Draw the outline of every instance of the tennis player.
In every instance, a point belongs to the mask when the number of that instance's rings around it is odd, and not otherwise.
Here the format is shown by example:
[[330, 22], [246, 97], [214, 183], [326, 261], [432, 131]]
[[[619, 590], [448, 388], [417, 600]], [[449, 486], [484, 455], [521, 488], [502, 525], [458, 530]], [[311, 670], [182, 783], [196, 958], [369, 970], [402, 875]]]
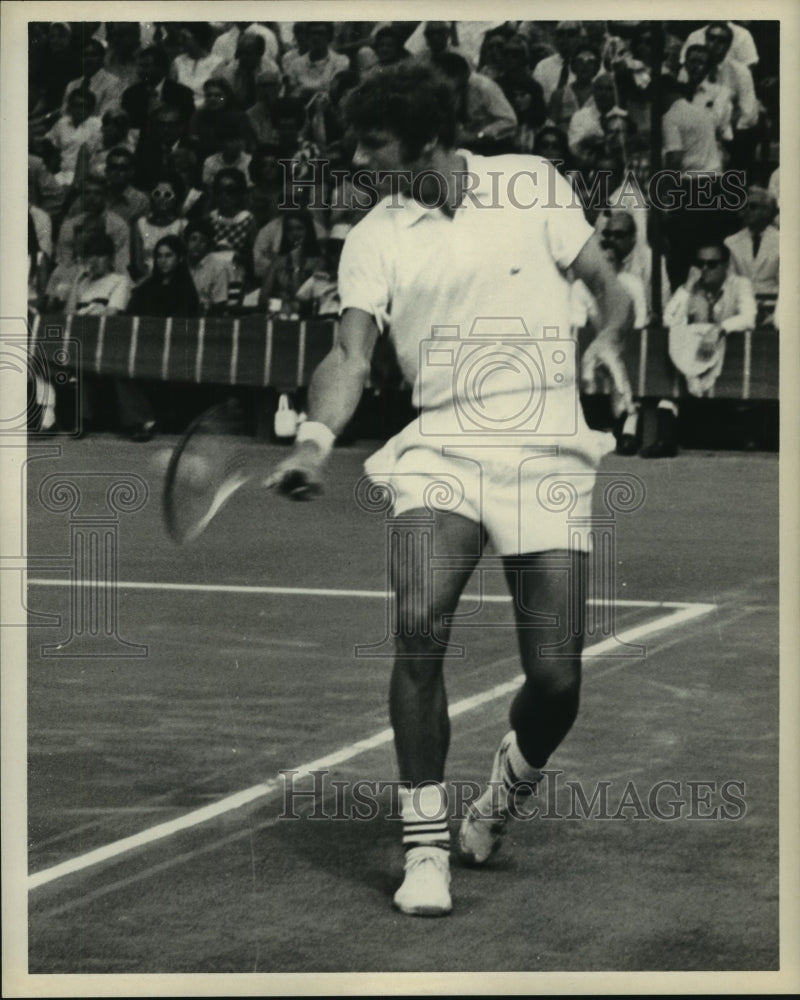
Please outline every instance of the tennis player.
[[378, 172], [394, 171], [401, 190], [384, 198], [347, 236], [340, 264], [341, 317], [338, 341], [311, 377], [308, 414], [290, 454], [264, 483], [291, 496], [304, 483], [321, 484], [330, 450], [360, 401], [378, 336], [392, 337], [402, 371], [412, 385], [419, 417], [367, 460], [367, 475], [391, 488], [395, 515], [408, 526], [419, 513], [421, 533], [434, 517], [435, 573], [396, 554], [390, 569], [399, 619], [412, 624], [398, 640], [388, 699], [400, 774], [405, 876], [393, 902], [403, 913], [433, 917], [451, 912], [447, 797], [443, 783], [450, 730], [442, 668], [447, 616], [453, 613], [487, 537], [501, 558], [514, 601], [520, 652], [526, 680], [510, 705], [510, 730], [497, 748], [487, 790], [471, 805], [459, 831], [459, 850], [468, 863], [485, 863], [498, 845], [517, 792], [532, 791], [548, 759], [570, 729], [578, 711], [583, 635], [582, 603], [574, 607], [590, 540], [568, 538], [566, 516], [547, 503], [546, 488], [555, 476], [569, 479], [578, 497], [571, 515], [589, 517], [595, 470], [602, 456], [614, 448], [614, 436], [587, 428], [580, 410], [574, 348], [569, 336], [568, 268], [592, 290], [601, 314], [600, 330], [581, 360], [585, 379], [601, 368], [613, 382], [621, 409], [630, 406], [630, 391], [620, 356], [620, 339], [630, 322], [630, 303], [565, 181], [539, 157], [514, 155], [485, 158], [454, 147], [456, 124], [451, 92], [429, 67], [405, 64], [370, 76], [350, 97], [346, 113], [358, 139], [355, 166]]

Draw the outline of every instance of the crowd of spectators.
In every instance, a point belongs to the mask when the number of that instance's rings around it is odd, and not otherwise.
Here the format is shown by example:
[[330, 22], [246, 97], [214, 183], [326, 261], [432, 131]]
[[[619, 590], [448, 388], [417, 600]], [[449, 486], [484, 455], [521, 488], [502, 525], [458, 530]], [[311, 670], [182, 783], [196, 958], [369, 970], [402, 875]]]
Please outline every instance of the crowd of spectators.
[[[406, 59], [426, 60], [436, 66], [453, 90], [458, 111], [457, 145], [480, 154], [533, 153], [548, 159], [571, 180], [589, 221], [597, 227], [620, 274], [629, 275], [639, 323], [663, 316], [672, 291], [697, 284], [697, 235], [724, 248], [730, 272], [749, 281], [759, 301], [760, 321], [769, 320], [778, 292], [778, 22], [657, 22], [649, 21], [459, 22], [249, 22], [31, 22], [29, 32], [29, 298], [31, 311], [177, 316], [238, 315], [255, 310], [284, 318], [336, 314], [336, 270], [343, 239], [366, 209], [348, 196], [355, 144], [343, 111], [347, 95], [365, 76]], [[653, 203], [653, 155], [674, 174], [674, 189], [687, 200], [673, 212]], [[658, 301], [653, 301], [650, 247], [656, 239], [665, 256]], [[739, 212], [721, 200], [730, 171], [738, 172]], [[592, 307], [576, 295], [576, 310], [590, 317]], [[653, 118], [660, 122], [661, 144], [653, 143]]]

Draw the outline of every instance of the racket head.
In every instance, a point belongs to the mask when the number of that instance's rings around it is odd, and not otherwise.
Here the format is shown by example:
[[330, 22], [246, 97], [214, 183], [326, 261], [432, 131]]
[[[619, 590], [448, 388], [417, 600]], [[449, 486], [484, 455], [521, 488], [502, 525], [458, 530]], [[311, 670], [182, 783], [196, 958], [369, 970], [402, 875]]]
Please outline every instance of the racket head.
[[172, 452], [166, 471], [163, 495], [163, 511], [166, 528], [171, 538], [179, 545], [187, 544], [197, 539], [232, 496], [252, 477], [241, 438], [246, 434], [245, 418], [240, 405], [234, 398], [207, 409], [190, 424]]

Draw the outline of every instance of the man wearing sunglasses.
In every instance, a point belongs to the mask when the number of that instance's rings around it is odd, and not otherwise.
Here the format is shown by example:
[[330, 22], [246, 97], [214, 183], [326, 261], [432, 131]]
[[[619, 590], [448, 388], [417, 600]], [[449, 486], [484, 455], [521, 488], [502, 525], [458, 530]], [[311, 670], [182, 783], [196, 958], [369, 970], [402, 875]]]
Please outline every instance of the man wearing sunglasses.
[[[753, 329], [756, 319], [756, 304], [750, 280], [729, 272], [730, 250], [722, 243], [710, 242], [698, 246], [688, 280], [674, 294], [665, 308], [664, 323], [669, 329], [669, 351], [672, 361], [685, 377], [689, 394], [696, 396], [709, 396], [722, 369], [725, 356], [725, 339], [728, 334]], [[659, 404], [657, 426], [657, 441], [640, 452], [645, 457], [670, 457], [676, 453], [677, 406], [673, 400], [662, 400]]]

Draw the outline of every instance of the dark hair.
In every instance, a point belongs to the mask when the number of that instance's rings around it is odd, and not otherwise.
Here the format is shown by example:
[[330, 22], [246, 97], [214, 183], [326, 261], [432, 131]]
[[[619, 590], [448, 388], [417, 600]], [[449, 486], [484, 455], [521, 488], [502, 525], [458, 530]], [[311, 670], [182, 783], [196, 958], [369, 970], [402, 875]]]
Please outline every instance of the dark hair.
[[684, 62], [692, 52], [698, 51], [703, 53], [707, 58], [709, 54], [707, 45], [703, 44], [693, 44], [688, 46], [685, 52]]
[[324, 28], [329, 38], [332, 39], [334, 35], [334, 22], [326, 21], [311, 21], [309, 22], [304, 22], [306, 31], [309, 31], [320, 26]]
[[289, 116], [293, 117], [300, 127], [304, 124], [306, 114], [304, 104], [299, 98], [286, 96], [278, 99], [273, 106], [273, 120], [276, 121]]
[[733, 31], [729, 24], [725, 21], [711, 21], [707, 26], [705, 30], [706, 38], [710, 32], [714, 30], [722, 30], [728, 35], [729, 45], [733, 40]]
[[97, 97], [89, 88], [79, 87], [69, 92], [67, 99], [67, 105], [72, 104], [77, 99], [83, 100], [90, 110], [94, 110], [97, 103]]
[[348, 123], [357, 131], [388, 130], [400, 140], [407, 154], [412, 158], [417, 157], [427, 143], [437, 140], [446, 148], [452, 148], [455, 142], [456, 118], [453, 96], [450, 88], [432, 68], [411, 60], [372, 74], [347, 96], [345, 103], [345, 113]]
[[213, 229], [209, 221], [205, 219], [198, 219], [189, 222], [183, 231], [182, 238], [187, 245], [189, 238], [192, 233], [199, 233], [205, 237], [212, 249], [215, 242], [215, 237]]
[[574, 61], [579, 54], [587, 52], [592, 55], [595, 60], [599, 63], [601, 63], [601, 57], [596, 47], [589, 42], [580, 42], [573, 50], [570, 56], [570, 64]]
[[307, 256], [318, 256], [320, 252], [319, 244], [311, 215], [307, 210], [289, 210], [282, 213], [282, 235], [278, 253], [282, 255], [288, 254], [291, 248], [289, 244], [286, 223], [293, 219], [301, 222], [305, 230], [303, 242], [303, 249]]
[[266, 50], [266, 41], [263, 35], [257, 32], [248, 32], [244, 31], [239, 37], [237, 41], [237, 51], [239, 45], [245, 40], [255, 45], [262, 57]]
[[185, 30], [192, 34], [197, 43], [205, 50], [209, 52], [213, 41], [213, 32], [208, 22], [185, 22], [179, 24], [179, 30]]
[[566, 158], [569, 152], [569, 148], [567, 134], [561, 129], [553, 125], [546, 125], [536, 133], [532, 152], [536, 155], [541, 155], [541, 149], [544, 139], [549, 136], [553, 136], [557, 139], [563, 151]]
[[133, 166], [135, 159], [133, 152], [129, 148], [125, 147], [117, 146], [107, 152], [105, 160], [107, 165], [112, 156], [118, 158], [124, 157], [128, 166]]
[[203, 90], [205, 91], [207, 87], [212, 86], [225, 92], [227, 103], [233, 107], [236, 103], [236, 98], [232, 87], [228, 80], [217, 76], [212, 76], [203, 83]]
[[212, 188], [215, 194], [217, 193], [219, 186], [223, 180], [233, 181], [239, 187], [241, 195], [245, 193], [247, 189], [247, 180], [244, 174], [240, 169], [233, 167], [227, 167], [219, 170], [214, 177]]
[[390, 23], [383, 25], [374, 32], [374, 41], [377, 43], [378, 39], [386, 35], [390, 35], [399, 42], [402, 40], [401, 33], [395, 25]]
[[470, 74], [470, 69], [469, 64], [464, 57], [455, 52], [449, 51], [444, 51], [434, 56], [431, 63], [442, 73], [451, 79], [466, 79]]
[[141, 50], [138, 57], [140, 59], [146, 56], [152, 57], [157, 69], [161, 71], [165, 74], [168, 70], [170, 65], [170, 58], [166, 50], [161, 45], [152, 45]]
[[280, 151], [278, 146], [270, 144], [264, 144], [256, 147], [252, 154], [247, 170], [251, 181], [256, 182], [256, 175], [259, 168], [263, 166], [264, 162], [269, 159], [277, 161], [280, 155]]

